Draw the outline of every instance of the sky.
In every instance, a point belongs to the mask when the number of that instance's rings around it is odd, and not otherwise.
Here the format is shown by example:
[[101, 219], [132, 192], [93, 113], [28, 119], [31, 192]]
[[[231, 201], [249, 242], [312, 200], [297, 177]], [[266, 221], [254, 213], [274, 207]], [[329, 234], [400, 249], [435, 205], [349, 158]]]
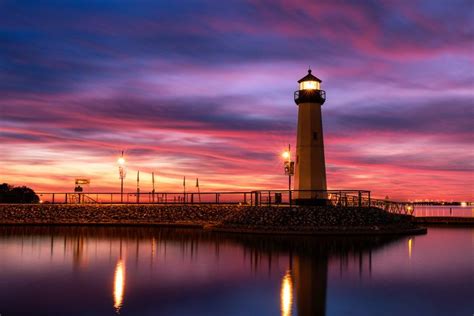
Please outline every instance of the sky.
[[193, 183], [198, 176], [202, 191], [266, 189], [285, 189], [287, 185], [281, 153], [290, 144], [296, 148], [297, 107], [292, 99], [298, 80], [306, 74], [309, 66], [321, 81], [328, 98], [322, 108], [328, 189], [368, 189], [375, 196], [404, 200], [423, 199], [474, 200], [474, 2], [455, 0], [340, 1], [336, 0], [200, 1], [150, 1], [140, 0], [102, 1], [0, 0], [0, 182], [29, 186], [40, 192], [65, 192], [74, 190], [74, 178], [89, 178], [91, 182], [86, 191], [119, 192], [117, 157], [124, 149], [127, 162], [126, 191], [135, 191], [137, 169], [142, 191], [151, 191], [151, 172], [156, 173], [157, 191], [182, 191], [183, 176]]

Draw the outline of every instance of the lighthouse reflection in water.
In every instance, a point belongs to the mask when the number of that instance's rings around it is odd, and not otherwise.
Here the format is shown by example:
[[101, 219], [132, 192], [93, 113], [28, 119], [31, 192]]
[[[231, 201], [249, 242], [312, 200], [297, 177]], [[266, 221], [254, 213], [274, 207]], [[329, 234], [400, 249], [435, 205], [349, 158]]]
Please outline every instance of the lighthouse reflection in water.
[[[428, 235], [393, 238], [278, 236], [257, 236], [209, 233], [197, 230], [119, 227], [0, 227], [0, 306], [2, 315], [231, 315], [273, 315], [292, 316], [349, 314], [358, 315], [376, 315], [382, 309], [393, 315], [418, 315], [419, 310], [427, 310], [427, 314], [462, 314], [470, 309], [472, 258], [466, 255], [472, 250], [474, 230], [469, 228], [444, 229], [431, 227]], [[418, 280], [416, 301], [410, 290], [414, 279]], [[445, 292], [448, 283], [451, 290]]]

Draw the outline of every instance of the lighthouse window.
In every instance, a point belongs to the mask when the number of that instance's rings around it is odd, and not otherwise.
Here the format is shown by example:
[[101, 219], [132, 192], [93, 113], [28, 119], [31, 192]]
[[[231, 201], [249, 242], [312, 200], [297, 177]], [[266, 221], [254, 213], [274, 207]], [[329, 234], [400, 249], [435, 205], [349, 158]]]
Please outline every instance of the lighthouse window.
[[313, 140], [317, 140], [318, 138], [318, 133], [317, 132], [313, 132]]
[[316, 81], [304, 81], [300, 83], [300, 90], [315, 90], [315, 89], [319, 90], [320, 88], [320, 83]]

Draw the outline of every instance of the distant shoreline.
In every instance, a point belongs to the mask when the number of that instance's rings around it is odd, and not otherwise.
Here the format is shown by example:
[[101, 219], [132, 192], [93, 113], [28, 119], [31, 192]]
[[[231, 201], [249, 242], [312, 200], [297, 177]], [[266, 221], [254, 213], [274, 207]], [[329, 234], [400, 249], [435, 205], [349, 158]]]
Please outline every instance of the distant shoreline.
[[455, 226], [468, 226], [473, 227], [474, 225], [474, 218], [472, 217], [440, 216], [424, 216], [422, 217], [415, 217], [414, 220], [417, 223], [425, 225], [434, 225]]

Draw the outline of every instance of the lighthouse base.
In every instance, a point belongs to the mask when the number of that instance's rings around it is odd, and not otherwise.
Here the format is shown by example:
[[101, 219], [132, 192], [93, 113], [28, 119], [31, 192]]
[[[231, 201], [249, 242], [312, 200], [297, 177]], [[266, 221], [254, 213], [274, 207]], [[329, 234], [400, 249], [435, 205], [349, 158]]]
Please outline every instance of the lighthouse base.
[[304, 205], [321, 206], [325, 206], [330, 205], [331, 201], [328, 198], [328, 194], [326, 190], [296, 190], [293, 195], [294, 199], [291, 201], [294, 201], [295, 205]]
[[292, 201], [295, 205], [314, 206], [326, 206], [331, 205], [331, 204], [330, 200], [321, 198], [315, 198], [311, 199], [305, 198], [297, 198], [292, 200]]

